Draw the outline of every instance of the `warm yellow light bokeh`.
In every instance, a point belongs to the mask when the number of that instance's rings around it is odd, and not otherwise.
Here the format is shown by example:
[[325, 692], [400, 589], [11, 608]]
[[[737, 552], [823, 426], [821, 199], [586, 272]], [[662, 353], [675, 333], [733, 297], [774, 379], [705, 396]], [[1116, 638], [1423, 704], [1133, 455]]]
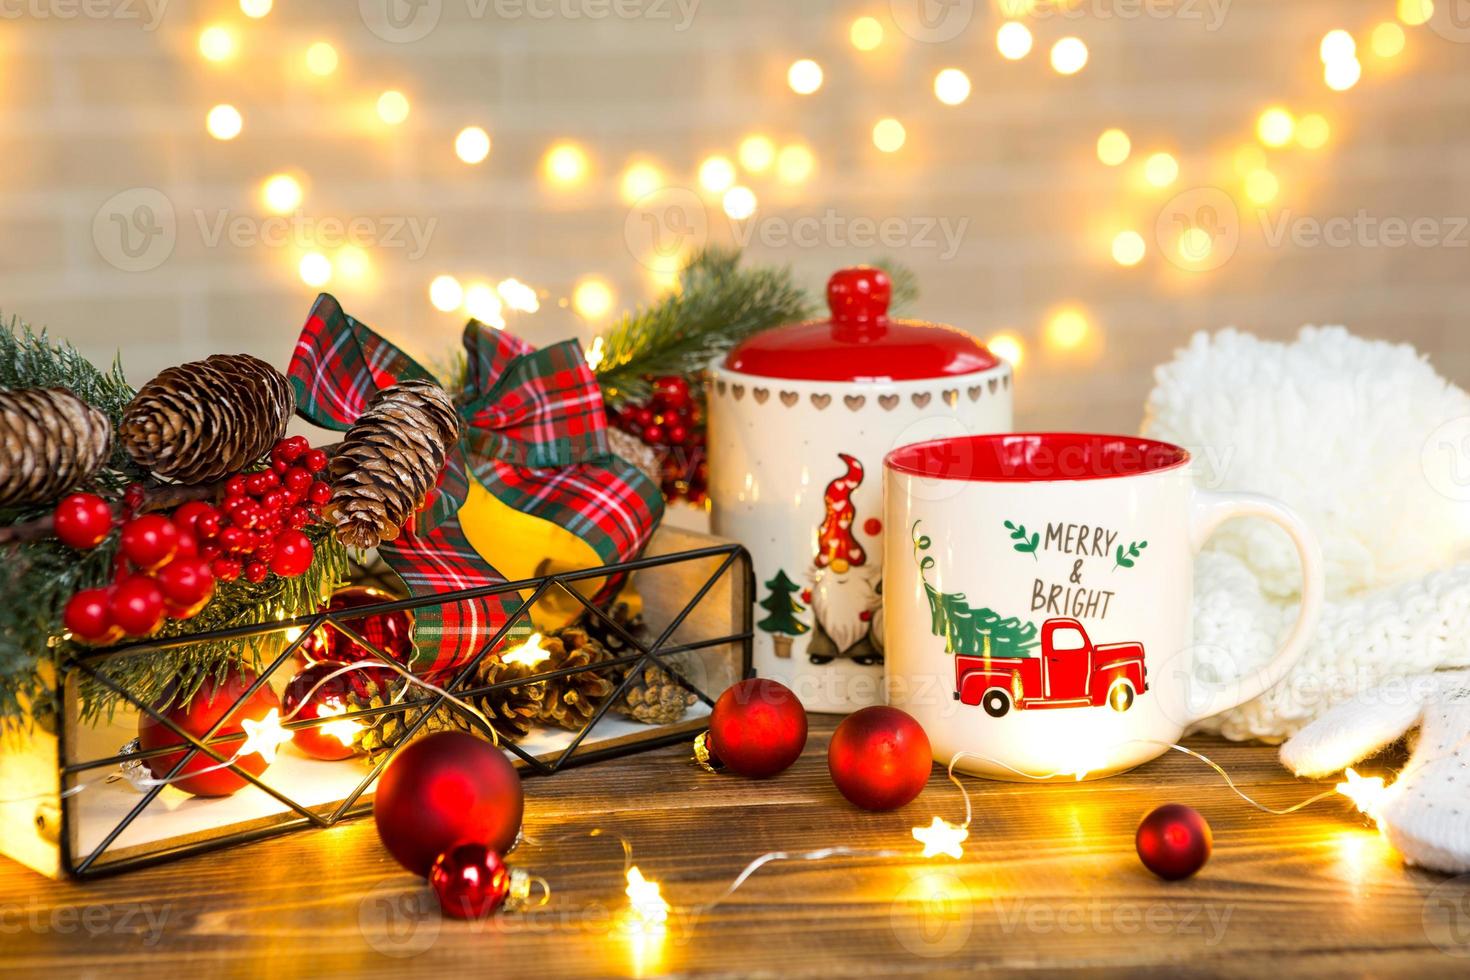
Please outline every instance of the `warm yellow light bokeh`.
[[198, 50], [205, 59], [214, 62], [224, 62], [234, 57], [238, 50], [237, 40], [233, 31], [222, 25], [213, 25], [203, 29], [198, 38]]
[[1051, 64], [1054, 70], [1063, 75], [1072, 75], [1080, 71], [1087, 63], [1089, 54], [1086, 44], [1079, 38], [1070, 36], [1059, 39], [1051, 49]]
[[587, 277], [578, 282], [574, 290], [572, 299], [574, 310], [589, 321], [604, 318], [612, 309], [614, 302], [614, 295], [610, 286], [604, 281], [595, 277]]
[[761, 174], [769, 170], [775, 160], [776, 150], [774, 143], [770, 138], [760, 134], [752, 134], [744, 139], [739, 146], [738, 155], [741, 166], [751, 173]]
[[1165, 152], [1158, 152], [1151, 155], [1145, 162], [1144, 175], [1147, 182], [1153, 186], [1162, 188], [1171, 185], [1179, 176], [1179, 165], [1176, 159], [1172, 154]]
[[809, 148], [801, 144], [791, 144], [782, 148], [777, 159], [776, 169], [778, 178], [785, 184], [799, 184], [810, 178], [815, 169], [816, 163], [815, 156]]
[[590, 171], [590, 161], [587, 154], [578, 144], [568, 141], [564, 141], [553, 145], [547, 152], [543, 160], [543, 173], [547, 180], [556, 187], [566, 188], [578, 186], [585, 181]]
[[325, 255], [318, 252], [310, 252], [303, 256], [299, 263], [298, 270], [300, 277], [305, 284], [314, 288], [319, 288], [325, 285], [332, 279], [332, 265]]
[[755, 194], [749, 188], [737, 185], [726, 191], [722, 199], [722, 207], [726, 214], [734, 220], [744, 220], [750, 218], [755, 212], [758, 202]]
[[213, 107], [207, 115], [206, 126], [208, 133], [215, 138], [224, 141], [234, 139], [243, 129], [243, 118], [236, 108], [228, 104], [221, 104]]
[[1248, 199], [1258, 205], [1266, 205], [1275, 199], [1279, 191], [1279, 180], [1272, 172], [1266, 169], [1260, 169], [1248, 174], [1245, 183], [1245, 192]]
[[1025, 358], [1025, 344], [1021, 337], [1012, 331], [1003, 331], [990, 338], [986, 344], [991, 353], [1010, 363], [1013, 368], [1019, 368]]
[[873, 143], [881, 152], [890, 153], [898, 151], [906, 143], [906, 129], [900, 121], [891, 117], [887, 117], [878, 121], [874, 126], [872, 132]]
[[339, 56], [334, 46], [325, 41], [318, 41], [310, 45], [306, 52], [305, 59], [308, 70], [316, 75], [324, 77], [332, 74], [337, 69], [339, 62]]
[[665, 182], [661, 169], [651, 161], [642, 160], [632, 162], [625, 168], [620, 181], [620, 194], [624, 203], [632, 204], [662, 188]]
[[862, 16], [852, 22], [849, 32], [850, 41], [857, 50], [864, 51], [872, 51], [881, 45], [884, 35], [882, 24], [875, 18], [870, 16]]
[[1400, 25], [1391, 21], [1386, 21], [1376, 26], [1371, 35], [1371, 47], [1375, 55], [1385, 59], [1395, 57], [1403, 51], [1406, 43], [1406, 34]]
[[1146, 253], [1146, 242], [1138, 232], [1131, 230], [1125, 230], [1118, 233], [1113, 240], [1111, 250], [1113, 259], [1121, 266], [1129, 267], [1137, 265], [1144, 257]]
[[464, 292], [464, 311], [466, 315], [498, 329], [502, 329], [506, 326], [503, 317], [503, 302], [493, 287], [487, 283], [478, 281], [469, 285]]
[[1087, 342], [1092, 331], [1092, 326], [1084, 311], [1075, 307], [1067, 307], [1053, 313], [1046, 324], [1044, 338], [1047, 347], [1055, 351], [1064, 352], [1078, 349]]
[[531, 313], [537, 312], [541, 306], [536, 290], [529, 285], [512, 277], [504, 279], [496, 285], [496, 290], [500, 297], [509, 308], [520, 312]]
[[455, 152], [461, 161], [472, 165], [481, 163], [489, 154], [491, 149], [491, 139], [489, 135], [483, 128], [476, 126], [463, 128], [458, 134], [455, 141]]
[[451, 275], [441, 274], [432, 280], [429, 287], [429, 295], [431, 303], [435, 308], [443, 312], [453, 312], [461, 307], [464, 297], [464, 290], [458, 279]]
[[1107, 166], [1118, 166], [1127, 160], [1131, 152], [1131, 140], [1123, 130], [1116, 128], [1107, 129], [1098, 137], [1096, 149], [1098, 159]]
[[1186, 263], [1201, 263], [1207, 260], [1213, 251], [1213, 239], [1210, 233], [1199, 227], [1191, 227], [1182, 232], [1177, 241], [1177, 256]]
[[736, 176], [735, 166], [728, 158], [721, 155], [713, 155], [708, 157], [701, 163], [698, 174], [700, 184], [707, 192], [719, 194], [729, 189], [734, 183]]
[[251, 18], [261, 18], [270, 13], [273, 5], [272, 0], [240, 0], [239, 5], [242, 13]]
[[1273, 106], [1262, 112], [1258, 118], [1256, 127], [1257, 137], [1264, 145], [1272, 147], [1281, 147], [1291, 142], [1295, 128], [1295, 120], [1291, 113], [1283, 107]]
[[1435, 8], [1432, 0], [1398, 0], [1397, 7], [1397, 16], [1404, 23], [1410, 26], [1417, 26], [1427, 23], [1432, 16]]
[[959, 68], [947, 68], [937, 74], [934, 81], [934, 93], [941, 103], [952, 106], [961, 104], [967, 100], [971, 92], [971, 83], [967, 75]]
[[1328, 121], [1322, 114], [1312, 113], [1302, 117], [1297, 121], [1296, 130], [1296, 139], [1301, 146], [1308, 149], [1319, 149], [1327, 143], [1330, 137], [1331, 129]]
[[338, 250], [333, 265], [335, 273], [348, 282], [360, 283], [366, 281], [371, 273], [371, 263], [367, 252], [358, 246], [348, 244]]
[[410, 105], [406, 96], [398, 90], [387, 90], [380, 95], [376, 105], [377, 114], [382, 122], [389, 125], [398, 125], [406, 120], [410, 111]]
[[278, 214], [292, 213], [301, 205], [303, 198], [303, 191], [298, 179], [288, 174], [275, 174], [265, 180], [261, 191], [262, 201], [267, 209]]
[[1255, 143], [1248, 143], [1240, 146], [1233, 155], [1233, 162], [1236, 173], [1243, 177], [1253, 171], [1266, 165], [1267, 159], [1265, 152]]
[[1011, 21], [1001, 25], [996, 34], [996, 42], [999, 53], [1008, 60], [1019, 60], [1029, 54], [1034, 43], [1032, 34], [1027, 26], [1017, 21]]
[[1355, 58], [1335, 61], [1326, 65], [1324, 69], [1324, 80], [1328, 87], [1336, 91], [1345, 91], [1355, 86], [1361, 77], [1361, 63]]
[[802, 59], [795, 62], [789, 67], [787, 75], [788, 83], [791, 89], [798, 94], [807, 95], [814, 93], [821, 87], [823, 80], [823, 70], [817, 62], [811, 59]]
[[1356, 43], [1351, 33], [1344, 29], [1339, 28], [1328, 32], [1323, 38], [1319, 47], [1319, 53], [1321, 60], [1326, 63], [1356, 56]]

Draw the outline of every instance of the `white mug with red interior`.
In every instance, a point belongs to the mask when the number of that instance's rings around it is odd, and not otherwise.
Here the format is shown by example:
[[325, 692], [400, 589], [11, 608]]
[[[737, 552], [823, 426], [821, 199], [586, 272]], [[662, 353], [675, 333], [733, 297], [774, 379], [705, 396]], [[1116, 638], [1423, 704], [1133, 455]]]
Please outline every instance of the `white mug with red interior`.
[[[974, 774], [1009, 780], [1096, 778], [1129, 769], [1162, 754], [1192, 723], [1252, 699], [1279, 681], [1301, 655], [1320, 615], [1324, 584], [1320, 548], [1302, 520], [1285, 505], [1259, 494], [1210, 492], [1195, 486], [1186, 449], [1128, 436], [1047, 433], [979, 435], [920, 443], [896, 449], [885, 458], [884, 614], [887, 624], [887, 697], [922, 723], [938, 761]], [[1196, 648], [1192, 636], [1193, 560], [1206, 539], [1224, 520], [1261, 517], [1282, 526], [1298, 548], [1303, 575], [1301, 615], [1271, 661], [1255, 671], [1237, 673]]]

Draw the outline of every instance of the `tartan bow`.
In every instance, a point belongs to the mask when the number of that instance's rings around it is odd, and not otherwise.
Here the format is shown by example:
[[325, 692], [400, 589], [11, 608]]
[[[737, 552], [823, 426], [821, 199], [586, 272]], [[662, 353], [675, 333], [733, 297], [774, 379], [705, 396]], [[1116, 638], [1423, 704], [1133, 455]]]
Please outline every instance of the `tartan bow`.
[[[378, 551], [416, 597], [506, 581], [468, 541], [457, 516], [474, 479], [503, 503], [529, 515], [557, 523], [588, 543], [605, 564], [628, 560], [640, 554], [662, 514], [662, 496], [653, 481], [609, 451], [603, 402], [596, 379], [575, 340], [539, 349], [514, 336], [471, 320], [464, 332], [467, 395], [457, 406], [464, 429], [426, 506], [396, 541], [383, 543]], [[356, 422], [377, 390], [410, 379], [434, 380], [433, 376], [400, 349], [343, 311], [336, 299], [324, 293], [315, 301], [287, 371], [297, 396], [298, 415], [324, 427], [343, 431]], [[520, 606], [516, 596], [509, 594], [419, 610], [415, 618], [419, 670], [436, 673], [468, 660]]]

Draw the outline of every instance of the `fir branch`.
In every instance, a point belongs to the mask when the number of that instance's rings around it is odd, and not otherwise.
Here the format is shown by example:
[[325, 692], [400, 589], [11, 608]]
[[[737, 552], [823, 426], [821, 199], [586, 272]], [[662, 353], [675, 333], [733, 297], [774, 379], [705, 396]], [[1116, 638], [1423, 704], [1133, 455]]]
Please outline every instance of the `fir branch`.
[[889, 258], [881, 258], [873, 261], [873, 265], [884, 270], [888, 274], [891, 285], [891, 293], [889, 311], [891, 315], [900, 316], [909, 313], [920, 296], [917, 275], [909, 268]]
[[710, 248], [696, 255], [681, 272], [679, 289], [649, 306], [627, 314], [602, 337], [603, 355], [595, 370], [606, 399], [612, 404], [646, 399], [650, 392], [649, 378], [662, 375], [697, 376], [716, 358], [748, 336], [773, 326], [808, 316], [811, 308], [805, 293], [794, 283], [789, 269], [765, 267], [741, 270], [738, 251]]

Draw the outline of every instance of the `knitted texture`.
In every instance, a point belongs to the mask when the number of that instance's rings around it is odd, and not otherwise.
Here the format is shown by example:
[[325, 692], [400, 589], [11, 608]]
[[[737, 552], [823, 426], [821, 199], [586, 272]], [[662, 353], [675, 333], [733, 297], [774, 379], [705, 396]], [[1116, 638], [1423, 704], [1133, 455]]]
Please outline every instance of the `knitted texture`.
[[[1199, 335], [1158, 371], [1147, 405], [1144, 434], [1186, 446], [1195, 454], [1194, 478], [1204, 488], [1261, 492], [1281, 499], [1299, 512], [1324, 545], [1329, 603], [1307, 652], [1283, 682], [1264, 696], [1197, 726], [1235, 739], [1287, 737], [1336, 704], [1389, 678], [1470, 663], [1470, 564], [1453, 564], [1470, 556], [1470, 504], [1454, 498], [1464, 460], [1435, 441], [1443, 426], [1470, 417], [1470, 395], [1441, 379], [1412, 347], [1356, 338], [1340, 327], [1303, 327], [1294, 343], [1269, 342], [1234, 330]], [[1266, 663], [1295, 618], [1301, 572], [1288, 536], [1267, 521], [1230, 521], [1210, 539], [1196, 569], [1195, 637], [1200, 656], [1223, 681]]]
[[1450, 874], [1470, 873], [1470, 798], [1465, 791], [1470, 779], [1470, 670], [1402, 678], [1368, 691], [1334, 708], [1288, 741], [1281, 750], [1282, 763], [1300, 776], [1321, 776], [1334, 773], [1384, 748], [1417, 726], [1418, 736], [1410, 758], [1388, 787], [1383, 800], [1373, 813], [1389, 842], [1411, 864]]

